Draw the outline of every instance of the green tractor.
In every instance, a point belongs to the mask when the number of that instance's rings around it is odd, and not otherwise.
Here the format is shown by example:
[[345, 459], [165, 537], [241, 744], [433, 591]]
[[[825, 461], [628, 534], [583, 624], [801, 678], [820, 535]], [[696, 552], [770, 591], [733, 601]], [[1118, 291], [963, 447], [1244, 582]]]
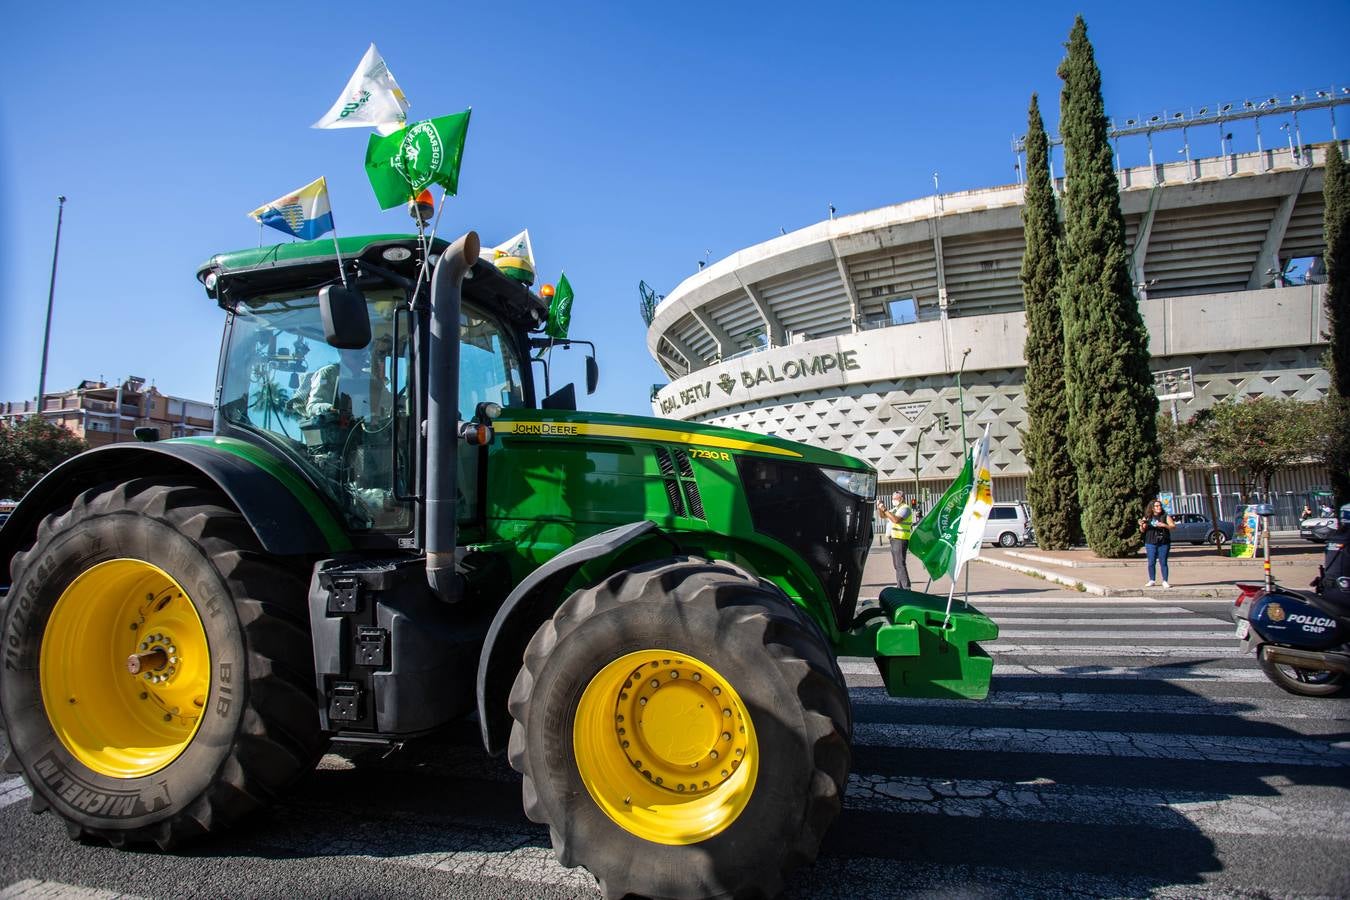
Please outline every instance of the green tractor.
[[[875, 472], [858, 459], [780, 439], [681, 422], [576, 411], [574, 386], [539, 391], [546, 302], [479, 257], [473, 232], [451, 243], [395, 235], [345, 238], [339, 244], [307, 242], [216, 255], [197, 274], [226, 315], [212, 436], [162, 440], [152, 432], [69, 459], [33, 488], [0, 531], [0, 570], [11, 573], [2, 608], [0, 703], [11, 749], [5, 768], [27, 778], [36, 811], [54, 810], [76, 838], [167, 847], [227, 827], [283, 795], [334, 741], [399, 743], [476, 712], [485, 748], [521, 772], [526, 815], [547, 826], [559, 861], [591, 870], [608, 896], [692, 897], [775, 894], [792, 867], [812, 860], [839, 810], [850, 765], [851, 705], [836, 655], [874, 657], [892, 695], [983, 697], [992, 664], [975, 642], [996, 637], [996, 626], [972, 608], [945, 616], [937, 597], [888, 589], [879, 608], [857, 610], [861, 575], [870, 544]], [[587, 356], [588, 391], [599, 371]]]

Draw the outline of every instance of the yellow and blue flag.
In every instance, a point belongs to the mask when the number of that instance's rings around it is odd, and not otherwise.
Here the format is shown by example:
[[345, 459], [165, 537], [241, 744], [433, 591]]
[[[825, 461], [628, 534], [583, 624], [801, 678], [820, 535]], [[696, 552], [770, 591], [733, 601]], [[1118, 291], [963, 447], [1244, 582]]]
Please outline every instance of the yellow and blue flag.
[[321, 177], [307, 185], [255, 209], [248, 215], [261, 224], [271, 227], [303, 240], [312, 240], [333, 230], [334, 226], [325, 177]]

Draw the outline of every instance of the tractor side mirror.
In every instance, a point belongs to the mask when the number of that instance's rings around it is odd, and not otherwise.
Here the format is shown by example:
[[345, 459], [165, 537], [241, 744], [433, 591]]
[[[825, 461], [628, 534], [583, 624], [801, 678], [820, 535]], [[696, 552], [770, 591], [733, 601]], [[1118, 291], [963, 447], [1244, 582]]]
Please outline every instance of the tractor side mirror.
[[327, 285], [320, 290], [319, 301], [326, 343], [337, 349], [357, 350], [366, 348], [371, 340], [370, 322], [365, 299], [359, 289], [336, 285]]
[[598, 364], [594, 356], [587, 356], [585, 362], [586, 393], [589, 395], [594, 393], [598, 385], [599, 375], [599, 369]]

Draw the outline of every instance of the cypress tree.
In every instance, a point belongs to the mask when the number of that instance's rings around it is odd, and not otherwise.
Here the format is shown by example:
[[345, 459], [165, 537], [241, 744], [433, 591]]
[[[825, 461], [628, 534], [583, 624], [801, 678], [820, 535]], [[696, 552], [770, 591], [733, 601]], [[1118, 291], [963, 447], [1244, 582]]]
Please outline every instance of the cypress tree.
[[1025, 247], [1020, 274], [1027, 320], [1025, 387], [1027, 427], [1023, 434], [1023, 445], [1030, 472], [1026, 486], [1038, 545], [1046, 549], [1063, 549], [1082, 539], [1076, 474], [1068, 447], [1068, 425], [1064, 373], [1064, 337], [1058, 289], [1061, 228], [1049, 170], [1048, 142], [1036, 94], [1031, 94], [1026, 142], [1027, 179], [1023, 211]]
[[1337, 144], [1333, 142], [1327, 154], [1324, 173], [1324, 261], [1327, 280], [1324, 291], [1324, 305], [1328, 323], [1330, 348], [1327, 356], [1330, 379], [1328, 406], [1333, 413], [1330, 419], [1330, 450], [1328, 462], [1332, 489], [1337, 506], [1350, 502], [1350, 177]]
[[1141, 539], [1137, 523], [1142, 504], [1157, 490], [1159, 466], [1156, 420], [1158, 405], [1149, 368], [1148, 334], [1133, 290], [1125, 234], [1101, 88], [1101, 77], [1082, 16], [1076, 18], [1059, 71], [1062, 81], [1060, 128], [1065, 150], [1064, 241], [1061, 250], [1060, 290], [1065, 342], [1065, 375], [1070, 418], [1069, 443], [1077, 474], [1083, 529], [1088, 545], [1101, 557], [1121, 557], [1137, 551]]

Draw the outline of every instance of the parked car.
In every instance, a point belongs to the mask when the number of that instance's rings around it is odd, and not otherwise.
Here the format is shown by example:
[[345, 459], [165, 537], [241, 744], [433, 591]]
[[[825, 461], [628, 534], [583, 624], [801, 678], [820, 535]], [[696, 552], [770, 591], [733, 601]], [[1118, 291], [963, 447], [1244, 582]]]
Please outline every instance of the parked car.
[[1033, 535], [1029, 510], [1024, 503], [996, 503], [991, 507], [983, 538], [984, 542], [997, 544], [1004, 547], [1020, 546], [1033, 540]]
[[1339, 528], [1337, 517], [1323, 517], [1319, 516], [1302, 520], [1299, 526], [1300, 537], [1318, 543], [1326, 543], [1331, 535]]
[[1220, 537], [1223, 542], [1232, 541], [1234, 530], [1234, 522], [1221, 520], [1215, 525], [1209, 517], [1201, 514], [1179, 513], [1172, 516], [1175, 526], [1171, 535], [1173, 542], [1190, 542], [1194, 544], [1213, 544], [1219, 542]]

